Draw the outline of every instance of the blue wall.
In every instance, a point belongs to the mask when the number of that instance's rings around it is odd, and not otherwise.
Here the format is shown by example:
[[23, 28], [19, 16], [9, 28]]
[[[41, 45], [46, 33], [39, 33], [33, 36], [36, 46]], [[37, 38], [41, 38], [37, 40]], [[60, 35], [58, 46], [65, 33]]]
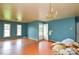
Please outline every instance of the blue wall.
[[39, 23], [44, 23], [41, 21], [32, 21], [34, 22], [30, 22], [28, 25], [28, 38], [35, 40], [39, 40]]
[[3, 24], [0, 20], [0, 40], [3, 36]]
[[[75, 24], [76, 22], [75, 29], [75, 33], [76, 41], [79, 42], [79, 38], [78, 40], [79, 36], [78, 38], [78, 32], [76, 31], [79, 31], [77, 27], [77, 24], [79, 24], [79, 16], [76, 16], [75, 19]], [[78, 27], [79, 27], [79, 26], [78, 25]]]
[[[23, 23], [10, 21], [6, 21], [0, 20], [0, 39], [1, 39], [14, 38], [20, 38], [27, 37], [27, 28], [28, 24], [27, 23]], [[11, 24], [11, 33], [10, 31], [11, 36], [9, 37], [3, 37], [4, 33], [4, 24]], [[16, 32], [17, 28], [17, 25], [20, 24], [22, 25], [22, 35], [21, 36], [17, 36]]]
[[50, 40], [58, 41], [62, 41], [63, 39], [70, 38], [74, 40], [75, 40], [75, 17], [71, 17], [62, 19], [58, 20], [50, 21], [48, 23], [48, 29], [49, 27], [48, 31], [50, 31], [51, 29], [52, 33], [51, 35], [48, 35]]
[[35, 40], [38, 40], [39, 38], [39, 22], [38, 21], [34, 21], [28, 24], [28, 38]]
[[[50, 21], [46, 22], [48, 23], [48, 33], [51, 29], [52, 33], [53, 34], [49, 35], [48, 34], [49, 40], [60, 41], [61, 41], [66, 38], [71, 38], [75, 40], [76, 37], [74, 36], [76, 35], [75, 32], [76, 31], [75, 28], [76, 27], [75, 22], [75, 17], [68, 17], [70, 18], [65, 18], [58, 20]], [[3, 26], [6, 22], [7, 23], [11, 24], [11, 37], [8, 38], [18, 38], [27, 37], [34, 40], [38, 40], [39, 38], [39, 23], [43, 22], [41, 21], [35, 21], [28, 23], [12, 22], [13, 21], [4, 21], [0, 20], [0, 38], [4, 38], [3, 35]], [[22, 26], [22, 36], [17, 36], [16, 33], [17, 27], [16, 29], [17, 24], [21, 24]]]

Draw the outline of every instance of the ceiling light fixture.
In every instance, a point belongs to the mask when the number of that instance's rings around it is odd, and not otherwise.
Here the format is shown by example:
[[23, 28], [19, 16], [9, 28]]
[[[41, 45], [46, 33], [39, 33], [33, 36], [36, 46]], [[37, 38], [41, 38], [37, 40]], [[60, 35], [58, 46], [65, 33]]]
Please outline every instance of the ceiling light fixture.
[[44, 18], [47, 19], [52, 19], [56, 17], [58, 13], [57, 12], [53, 7], [52, 9], [52, 4], [50, 2], [49, 6], [48, 15]]

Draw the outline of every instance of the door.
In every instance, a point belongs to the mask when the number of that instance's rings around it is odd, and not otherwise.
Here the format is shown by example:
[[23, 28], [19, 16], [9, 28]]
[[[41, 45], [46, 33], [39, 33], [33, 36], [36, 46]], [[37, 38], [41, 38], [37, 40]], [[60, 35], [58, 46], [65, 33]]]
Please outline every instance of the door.
[[39, 40], [48, 40], [48, 24], [43, 23], [39, 23]]
[[43, 31], [44, 33], [43, 28], [43, 23], [39, 23], [39, 40], [43, 40]]
[[44, 32], [44, 39], [47, 40], [48, 40], [48, 24], [44, 24], [44, 30], [43, 28]]

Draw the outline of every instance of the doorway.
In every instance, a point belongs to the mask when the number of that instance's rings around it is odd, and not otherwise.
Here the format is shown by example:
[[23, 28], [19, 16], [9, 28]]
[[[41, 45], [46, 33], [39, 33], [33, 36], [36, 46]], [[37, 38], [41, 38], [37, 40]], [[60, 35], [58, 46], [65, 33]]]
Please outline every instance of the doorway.
[[48, 24], [46, 23], [39, 23], [39, 40], [48, 40]]

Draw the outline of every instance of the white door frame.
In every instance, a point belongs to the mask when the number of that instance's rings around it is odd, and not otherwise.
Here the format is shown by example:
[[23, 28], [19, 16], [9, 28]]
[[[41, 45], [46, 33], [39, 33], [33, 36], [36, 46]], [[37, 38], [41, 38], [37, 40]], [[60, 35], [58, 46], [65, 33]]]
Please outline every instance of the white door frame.
[[42, 39], [47, 40], [48, 40], [48, 24], [46, 23], [47, 24], [43, 23], [39, 23], [39, 40], [44, 40]]

